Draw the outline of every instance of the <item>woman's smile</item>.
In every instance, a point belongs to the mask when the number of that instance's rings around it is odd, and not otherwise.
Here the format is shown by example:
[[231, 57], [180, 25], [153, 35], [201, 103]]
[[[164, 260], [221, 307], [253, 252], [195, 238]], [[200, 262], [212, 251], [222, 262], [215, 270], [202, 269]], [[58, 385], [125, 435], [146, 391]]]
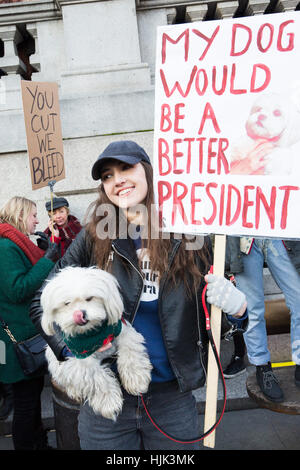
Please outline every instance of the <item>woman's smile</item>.
[[148, 186], [144, 169], [141, 163], [139, 163], [132, 165], [116, 160], [108, 160], [103, 166], [101, 173], [101, 178], [104, 190], [110, 201], [117, 206], [124, 209], [129, 209], [141, 203], [145, 200], [147, 194]]
[[128, 196], [131, 192], [135, 189], [133, 185], [132, 187], [125, 188], [118, 191], [117, 194], [120, 197]]

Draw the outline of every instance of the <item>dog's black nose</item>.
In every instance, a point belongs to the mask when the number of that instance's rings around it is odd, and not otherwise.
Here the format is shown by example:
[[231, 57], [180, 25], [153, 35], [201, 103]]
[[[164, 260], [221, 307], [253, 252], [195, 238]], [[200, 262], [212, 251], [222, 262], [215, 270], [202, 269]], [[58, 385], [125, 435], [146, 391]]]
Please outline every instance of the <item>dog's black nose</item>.
[[87, 317], [87, 314], [86, 310], [82, 310], [83, 318], [85, 321]]

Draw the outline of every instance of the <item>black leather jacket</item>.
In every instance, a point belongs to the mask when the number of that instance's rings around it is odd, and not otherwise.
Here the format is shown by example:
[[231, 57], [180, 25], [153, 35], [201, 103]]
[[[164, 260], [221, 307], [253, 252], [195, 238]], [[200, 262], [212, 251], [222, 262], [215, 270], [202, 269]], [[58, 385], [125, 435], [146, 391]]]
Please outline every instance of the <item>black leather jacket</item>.
[[[204, 285], [204, 281], [192, 297], [188, 297], [181, 282], [176, 288], [170, 286], [168, 271], [161, 277], [158, 304], [158, 311], [164, 340], [169, 360], [181, 391], [189, 391], [200, 387], [205, 384], [208, 344], [208, 340], [205, 328], [205, 318], [202, 303], [201, 296]], [[138, 308], [143, 286], [143, 276], [139, 269], [134, 243], [130, 240], [115, 239], [112, 244], [113, 253], [112, 274], [116, 276], [119, 283], [125, 309], [124, 317], [132, 323]], [[58, 270], [70, 265], [85, 267], [96, 265], [93, 255], [92, 244], [86, 231], [82, 230], [63, 257], [51, 272], [48, 278], [53, 276]], [[40, 302], [40, 298], [43, 287], [35, 295], [31, 306], [30, 315], [33, 322], [46, 339], [56, 355], [60, 360], [60, 353], [65, 344], [59, 334], [49, 337], [45, 336], [41, 329], [40, 320], [42, 313]], [[170, 267], [181, 243], [181, 240], [172, 240], [172, 249], [169, 255], [169, 267]], [[209, 237], [206, 241], [211, 251]]]

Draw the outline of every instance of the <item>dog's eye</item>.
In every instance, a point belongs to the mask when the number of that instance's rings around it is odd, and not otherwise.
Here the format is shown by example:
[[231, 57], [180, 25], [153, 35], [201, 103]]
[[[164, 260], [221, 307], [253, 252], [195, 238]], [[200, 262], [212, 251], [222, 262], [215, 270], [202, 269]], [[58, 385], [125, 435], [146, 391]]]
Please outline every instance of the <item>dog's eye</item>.
[[66, 301], [65, 304], [66, 306], [70, 304], [71, 302], [70, 301]]
[[93, 298], [93, 296], [92, 296], [88, 298], [86, 298], [86, 301], [91, 301]]

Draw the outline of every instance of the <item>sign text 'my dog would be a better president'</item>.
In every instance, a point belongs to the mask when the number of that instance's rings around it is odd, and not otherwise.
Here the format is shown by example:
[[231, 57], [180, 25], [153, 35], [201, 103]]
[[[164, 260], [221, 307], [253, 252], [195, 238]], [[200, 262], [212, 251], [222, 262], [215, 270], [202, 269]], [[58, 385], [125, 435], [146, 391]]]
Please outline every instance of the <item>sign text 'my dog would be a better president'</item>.
[[156, 72], [154, 162], [156, 199], [160, 207], [166, 231], [189, 233], [206, 233], [248, 235], [288, 238], [300, 238], [300, 74], [299, 70], [300, 46], [300, 11], [278, 14], [158, 27]]

